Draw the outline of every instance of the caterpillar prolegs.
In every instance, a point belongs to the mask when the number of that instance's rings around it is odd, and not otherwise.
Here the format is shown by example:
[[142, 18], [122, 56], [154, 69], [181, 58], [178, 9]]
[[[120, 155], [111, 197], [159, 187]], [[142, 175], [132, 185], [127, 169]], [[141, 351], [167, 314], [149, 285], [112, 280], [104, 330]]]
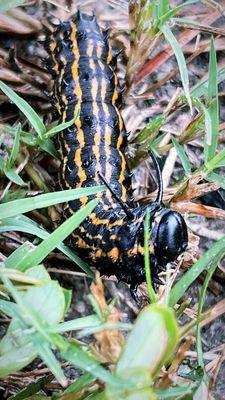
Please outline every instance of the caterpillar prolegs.
[[[62, 188], [83, 188], [106, 183], [107, 190], [101, 193], [98, 205], [71, 235], [71, 246], [87, 261], [105, 275], [113, 275], [131, 285], [131, 291], [145, 280], [144, 257], [144, 223], [147, 207], [151, 209], [149, 250], [150, 254], [152, 277], [155, 284], [159, 283], [158, 274], [170, 261], [174, 261], [186, 248], [188, 239], [187, 228], [184, 220], [180, 214], [163, 205], [162, 198], [161, 172], [153, 155], [153, 160], [155, 164], [159, 181], [159, 190], [157, 200], [148, 206], [141, 206], [133, 199], [130, 174], [124, 153], [127, 141], [127, 134], [119, 108], [121, 104], [121, 91], [115, 71], [116, 60], [108, 45], [107, 31], [101, 30], [94, 16], [90, 17], [78, 11], [75, 17], [70, 21], [62, 22], [55, 32], [48, 38], [46, 46], [50, 56], [48, 61], [54, 82], [54, 91], [55, 106], [60, 116], [60, 122], [70, 121], [80, 109], [79, 117], [75, 120], [74, 124], [60, 133], [58, 138], [59, 150], [61, 155], [60, 184]], [[88, 203], [89, 198], [85, 197], [69, 202], [65, 207], [64, 216], [66, 218]]]

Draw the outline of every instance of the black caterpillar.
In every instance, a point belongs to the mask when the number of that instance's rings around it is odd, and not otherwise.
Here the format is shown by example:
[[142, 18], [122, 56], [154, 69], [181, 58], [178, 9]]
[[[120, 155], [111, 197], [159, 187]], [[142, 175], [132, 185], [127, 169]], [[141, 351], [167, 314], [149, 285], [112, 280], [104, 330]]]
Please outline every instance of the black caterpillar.
[[[121, 102], [121, 91], [115, 71], [116, 57], [109, 48], [108, 43], [107, 30], [102, 30], [97, 23], [95, 17], [81, 14], [79, 10], [73, 20], [62, 23], [46, 42], [46, 47], [50, 55], [48, 62], [54, 81], [54, 94], [55, 106], [62, 122], [71, 120], [80, 108], [80, 115], [72, 126], [59, 134], [59, 149], [62, 159], [60, 173], [60, 184], [63, 189], [87, 187], [105, 183], [108, 189], [98, 195], [99, 203], [93, 211], [72, 234], [71, 244], [81, 256], [105, 275], [115, 275], [118, 279], [131, 284], [131, 292], [135, 293], [137, 286], [145, 280], [144, 257], [144, 221], [147, 207], [151, 210], [149, 250], [152, 276], [154, 284], [161, 283], [157, 274], [166, 267], [167, 263], [175, 260], [185, 250], [188, 240], [187, 227], [181, 215], [162, 204], [162, 185], [161, 172], [153, 154], [159, 185], [157, 200], [148, 206], [142, 206], [132, 199], [131, 177], [124, 154], [127, 141], [127, 135], [119, 109]], [[79, 200], [69, 202], [65, 207], [64, 213], [65, 219], [88, 203], [91, 197], [84, 197]]]

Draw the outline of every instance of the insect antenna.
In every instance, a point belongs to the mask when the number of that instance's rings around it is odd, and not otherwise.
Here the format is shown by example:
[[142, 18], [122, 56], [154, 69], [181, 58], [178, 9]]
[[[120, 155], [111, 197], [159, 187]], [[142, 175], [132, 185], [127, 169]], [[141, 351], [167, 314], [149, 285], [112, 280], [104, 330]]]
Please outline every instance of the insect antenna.
[[154, 207], [160, 206], [162, 204], [163, 192], [163, 186], [162, 173], [157, 159], [153, 151], [149, 149], [148, 153], [152, 160], [155, 168], [156, 170], [156, 174], [158, 186], [158, 191], [156, 199], [153, 204], [154, 204]]
[[110, 185], [105, 178], [101, 173], [98, 173], [99, 176], [102, 181], [110, 191], [111, 193], [120, 205], [121, 207], [124, 211], [128, 217], [133, 219], [134, 215], [133, 214], [129, 209], [127, 205], [120, 199], [111, 187]]

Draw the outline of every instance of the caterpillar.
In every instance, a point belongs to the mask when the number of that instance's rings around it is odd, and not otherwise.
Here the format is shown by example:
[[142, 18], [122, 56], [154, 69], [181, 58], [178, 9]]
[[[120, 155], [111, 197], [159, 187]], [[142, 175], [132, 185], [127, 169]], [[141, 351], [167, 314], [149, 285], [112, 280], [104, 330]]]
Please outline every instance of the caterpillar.
[[[152, 155], [159, 183], [157, 199], [148, 206], [140, 205], [133, 198], [131, 186], [131, 176], [125, 157], [125, 150], [127, 143], [127, 134], [120, 111], [121, 103], [121, 90], [116, 73], [116, 53], [111, 51], [108, 42], [108, 31], [100, 28], [94, 15], [89, 16], [78, 11], [71, 21], [62, 22], [46, 41], [46, 48], [50, 56], [47, 62], [54, 80], [53, 95], [56, 109], [60, 117], [60, 122], [69, 121], [80, 112], [73, 125], [58, 134], [58, 149], [61, 156], [61, 165], [59, 175], [60, 186], [64, 189], [89, 187], [105, 183], [107, 190], [97, 195], [99, 199], [98, 205], [71, 235], [70, 244], [81, 256], [104, 275], [115, 275], [118, 279], [130, 284], [131, 293], [135, 296], [137, 286], [145, 280], [144, 255], [144, 220], [149, 206], [151, 211], [149, 248], [152, 278], [155, 285], [162, 283], [158, 277], [159, 272], [165, 269], [167, 263], [174, 261], [185, 250], [188, 240], [187, 226], [182, 216], [162, 203], [162, 181], [160, 168], [154, 155]], [[84, 196], [78, 200], [71, 201], [64, 207], [64, 218], [68, 217], [86, 204], [91, 197]]]

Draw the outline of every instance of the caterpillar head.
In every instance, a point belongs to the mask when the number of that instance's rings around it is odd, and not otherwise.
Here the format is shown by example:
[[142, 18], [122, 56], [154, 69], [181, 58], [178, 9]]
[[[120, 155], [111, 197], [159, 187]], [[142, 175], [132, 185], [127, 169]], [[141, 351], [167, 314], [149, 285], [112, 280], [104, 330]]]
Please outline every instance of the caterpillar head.
[[153, 254], [157, 261], [161, 265], [165, 265], [169, 262], [175, 261], [179, 255], [183, 253], [187, 246], [188, 242], [188, 236], [187, 227], [185, 222], [183, 218], [178, 212], [174, 211], [167, 207], [164, 207], [155, 212], [152, 219], [151, 224], [150, 240], [151, 240], [153, 247]]

